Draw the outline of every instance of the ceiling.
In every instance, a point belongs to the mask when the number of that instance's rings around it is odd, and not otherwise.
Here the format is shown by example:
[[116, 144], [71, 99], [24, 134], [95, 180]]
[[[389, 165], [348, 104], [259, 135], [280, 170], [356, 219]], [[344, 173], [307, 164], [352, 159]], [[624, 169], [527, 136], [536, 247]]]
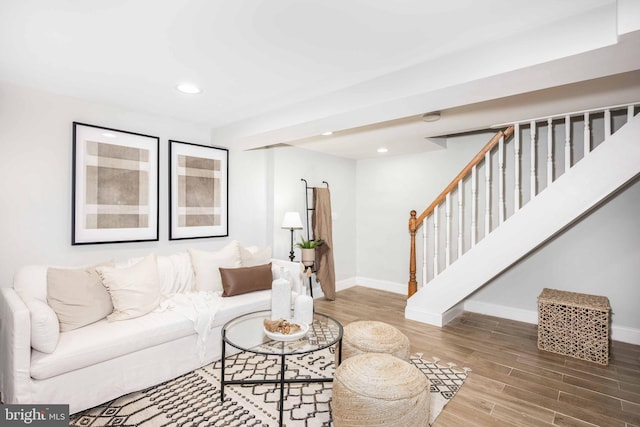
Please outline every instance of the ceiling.
[[[407, 154], [441, 148], [439, 136], [487, 128], [493, 124], [545, 115], [640, 100], [640, 8], [636, 0], [451, 0], [438, 2], [419, 0], [174, 0], [168, 1], [146, 0], [3, 0], [0, 4], [0, 80], [101, 103], [198, 124], [211, 129], [212, 143], [242, 150], [285, 143], [357, 160], [377, 155], [374, 150], [384, 144], [391, 154]], [[204, 91], [197, 95], [185, 95], [174, 88], [181, 82], [194, 82]], [[441, 121], [423, 123], [422, 113], [441, 110]], [[330, 136], [318, 136], [325, 131], [335, 132]]]

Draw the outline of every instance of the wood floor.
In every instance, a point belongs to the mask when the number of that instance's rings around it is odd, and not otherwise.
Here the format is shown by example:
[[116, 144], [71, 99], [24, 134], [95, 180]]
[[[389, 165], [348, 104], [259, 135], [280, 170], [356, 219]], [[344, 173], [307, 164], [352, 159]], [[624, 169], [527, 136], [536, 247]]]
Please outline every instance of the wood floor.
[[338, 292], [335, 302], [318, 298], [315, 302], [316, 310], [334, 317], [344, 325], [357, 320], [378, 320], [394, 325], [410, 338], [412, 352], [423, 352], [424, 358], [437, 357], [443, 362], [453, 362], [459, 367], [467, 367], [472, 369], [465, 384], [436, 420], [434, 426], [619, 426], [640, 426], [640, 346], [617, 342], [610, 343], [610, 365], [604, 366], [538, 350], [536, 325], [471, 313], [465, 313], [442, 329], [403, 318], [406, 296], [357, 286]]

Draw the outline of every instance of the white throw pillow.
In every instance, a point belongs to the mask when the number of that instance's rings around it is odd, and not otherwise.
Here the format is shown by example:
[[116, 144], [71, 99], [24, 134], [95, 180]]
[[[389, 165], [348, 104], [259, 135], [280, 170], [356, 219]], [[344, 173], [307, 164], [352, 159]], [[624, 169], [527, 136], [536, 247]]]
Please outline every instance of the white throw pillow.
[[189, 252], [195, 275], [196, 287], [196, 291], [211, 291], [222, 292], [223, 290], [221, 277], [219, 268], [238, 268], [242, 266], [240, 255], [240, 247], [237, 241], [232, 241], [222, 249], [212, 252], [193, 249], [189, 249]]
[[251, 246], [249, 247], [240, 247], [240, 251], [241, 261], [242, 267], [250, 267], [262, 265], [267, 264], [271, 261], [272, 252], [271, 251], [271, 247], [267, 247], [261, 248], [257, 246]]
[[33, 349], [45, 353], [52, 353], [55, 349], [58, 342], [60, 331], [57, 316], [53, 309], [43, 301], [36, 299], [28, 299], [25, 303], [30, 312], [31, 330], [31, 345]]
[[122, 268], [101, 266], [95, 268], [102, 280], [103, 285], [107, 288], [111, 297], [114, 309], [112, 313], [106, 317], [108, 321], [131, 319], [144, 315], [150, 312], [160, 304], [160, 290], [158, 269], [155, 254], [151, 254], [132, 266]]

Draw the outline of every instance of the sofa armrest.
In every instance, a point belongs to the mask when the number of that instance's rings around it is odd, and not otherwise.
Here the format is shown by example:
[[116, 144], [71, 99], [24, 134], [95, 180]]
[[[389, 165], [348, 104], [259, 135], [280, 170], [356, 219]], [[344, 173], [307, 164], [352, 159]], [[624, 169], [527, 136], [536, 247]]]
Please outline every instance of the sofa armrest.
[[25, 392], [25, 387], [30, 379], [31, 333], [30, 313], [23, 301], [13, 288], [0, 288], [0, 390], [2, 401], [6, 403], [16, 403], [20, 400], [19, 395]]

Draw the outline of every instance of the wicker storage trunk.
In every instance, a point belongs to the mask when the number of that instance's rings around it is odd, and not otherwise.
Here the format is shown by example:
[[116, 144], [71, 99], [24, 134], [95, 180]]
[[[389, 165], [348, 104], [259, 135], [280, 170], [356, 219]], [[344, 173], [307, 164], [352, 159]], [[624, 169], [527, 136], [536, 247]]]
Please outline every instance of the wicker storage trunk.
[[604, 297], [544, 288], [538, 298], [538, 349], [545, 350], [608, 366], [609, 352], [609, 319], [610, 307], [608, 298]]

